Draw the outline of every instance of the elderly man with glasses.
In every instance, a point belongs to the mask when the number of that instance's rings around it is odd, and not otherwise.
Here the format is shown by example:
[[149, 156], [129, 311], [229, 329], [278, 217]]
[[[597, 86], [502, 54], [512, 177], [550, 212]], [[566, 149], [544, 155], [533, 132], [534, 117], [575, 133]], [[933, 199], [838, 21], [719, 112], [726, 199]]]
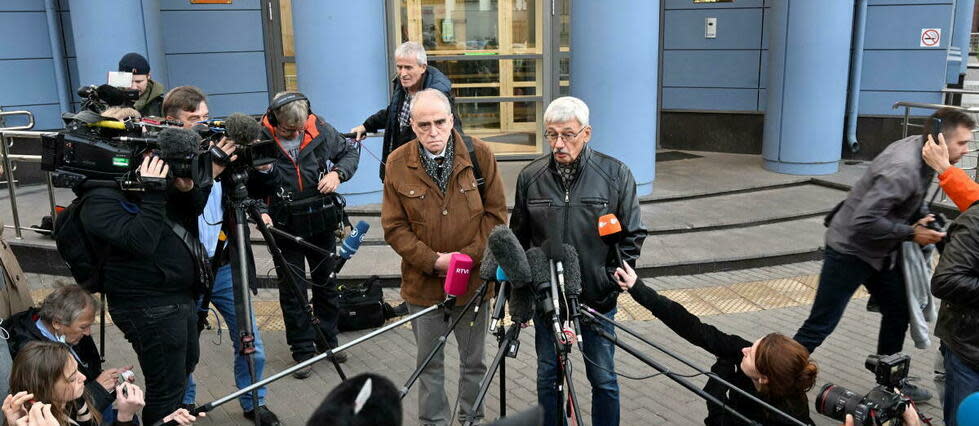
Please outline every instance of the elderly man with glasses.
[[[417, 138], [394, 150], [387, 159], [381, 219], [386, 241], [401, 257], [401, 293], [411, 314], [446, 300], [442, 285], [453, 253], [466, 254], [477, 262], [470, 270], [478, 270], [491, 228], [506, 222], [505, 197], [495, 158], [486, 144], [472, 137], [472, 143], [479, 170], [486, 184], [481, 188], [463, 136], [454, 129], [450, 101], [441, 91], [426, 88], [413, 97], [410, 106], [412, 129]], [[472, 320], [473, 310], [454, 309], [451, 313], [450, 323], [463, 314], [469, 316], [454, 329], [460, 360], [459, 399], [460, 421], [480, 422], [482, 411], [473, 408], [480, 381], [486, 371], [484, 356], [488, 302], [493, 292], [489, 292], [480, 302], [478, 314]], [[425, 425], [446, 425], [451, 423], [449, 402], [445, 390], [443, 355], [441, 350], [422, 372], [419, 382], [419, 423]], [[442, 315], [427, 315], [412, 321], [412, 328], [417, 344], [417, 364], [422, 363], [448, 325]], [[466, 304], [474, 295], [480, 284], [478, 274], [472, 274], [466, 294], [458, 298], [456, 306]]]
[[[559, 238], [578, 252], [583, 290], [579, 301], [611, 318], [615, 315], [618, 290], [611, 275], [620, 264], [618, 258], [634, 267], [647, 232], [642, 222], [635, 180], [628, 167], [616, 159], [592, 149], [588, 145], [592, 135], [587, 104], [575, 97], [561, 97], [553, 101], [544, 112], [545, 135], [552, 152], [534, 160], [521, 171], [517, 179], [515, 201], [510, 226], [525, 248], [540, 247], [550, 238]], [[614, 368], [614, 345], [587, 326], [582, 328], [581, 346], [586, 360], [586, 373], [592, 388], [592, 425], [619, 425], [619, 393]], [[545, 410], [545, 425], [563, 424], [566, 419], [559, 419], [559, 407], [566, 402], [560, 399], [558, 373], [560, 368], [551, 318], [538, 311], [534, 319], [536, 348], [538, 359], [537, 381], [538, 401]], [[599, 236], [599, 217], [613, 213], [621, 226], [617, 245], [606, 244]], [[615, 330], [607, 324], [597, 324], [613, 335]], [[554, 229], [561, 235], [551, 235]]]

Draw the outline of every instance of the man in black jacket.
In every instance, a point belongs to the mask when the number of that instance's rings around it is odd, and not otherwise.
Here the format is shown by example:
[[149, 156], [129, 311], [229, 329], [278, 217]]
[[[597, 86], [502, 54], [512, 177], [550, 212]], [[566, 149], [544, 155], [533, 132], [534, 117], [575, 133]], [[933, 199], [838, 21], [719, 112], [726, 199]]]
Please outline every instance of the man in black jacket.
[[974, 205], [954, 221], [949, 230], [949, 238], [932, 279], [932, 293], [942, 301], [934, 332], [942, 341], [940, 349], [944, 359], [945, 374], [944, 411], [944, 422], [949, 425], [957, 425], [956, 413], [957, 407], [968, 395], [979, 391], [979, 309], [979, 225], [979, 209]]
[[[335, 194], [341, 183], [350, 179], [357, 170], [360, 154], [359, 147], [350, 143], [332, 126], [310, 111], [310, 101], [299, 92], [284, 92], [276, 95], [263, 119], [264, 138], [274, 140], [278, 148], [272, 171], [270, 213], [276, 226], [326, 250], [334, 252], [336, 244], [336, 233], [342, 208], [342, 199]], [[312, 358], [317, 352], [338, 346], [339, 295], [336, 281], [329, 278], [335, 264], [320, 254], [304, 248], [289, 240], [277, 239], [284, 257], [295, 269], [301, 285], [305, 288], [305, 261], [309, 261], [310, 269], [313, 311], [326, 338], [328, 348], [316, 347], [316, 333], [300, 297], [293, 289], [280, 286], [279, 296], [286, 329], [286, 337], [296, 363]], [[304, 379], [312, 372], [310, 367], [294, 372], [296, 378]], [[345, 362], [346, 354], [342, 352], [335, 355], [336, 361]]]
[[[454, 98], [451, 92], [451, 81], [440, 71], [434, 67], [427, 65], [427, 56], [423, 47], [417, 42], [405, 42], [395, 50], [397, 73], [393, 86], [391, 103], [385, 108], [367, 118], [364, 123], [350, 130], [351, 133], [356, 133], [356, 141], [362, 141], [366, 136], [366, 132], [375, 132], [381, 129], [385, 129], [382, 152], [382, 164], [379, 169], [380, 179], [384, 180], [385, 166], [389, 154], [405, 143], [416, 138], [415, 134], [410, 125], [410, 114], [409, 107], [412, 97], [418, 92], [424, 89], [436, 89], [447, 96], [455, 111]], [[462, 120], [454, 113], [454, 128], [462, 133]]]
[[[134, 348], [146, 381], [146, 405], [143, 411], [144, 422], [150, 425], [177, 409], [185, 390], [187, 375], [193, 371], [198, 361], [199, 351], [194, 304], [195, 293], [201, 286], [200, 260], [192, 250], [192, 243], [200, 244], [179, 224], [195, 220], [202, 210], [210, 188], [201, 188], [189, 179], [175, 177], [167, 187], [146, 184], [143, 192], [122, 191], [115, 182], [103, 184], [88, 181], [79, 189], [80, 193], [92, 191], [79, 212], [81, 223], [94, 247], [108, 247], [101, 275], [110, 313], [114, 322]], [[168, 177], [169, 168], [161, 158], [146, 155], [139, 169], [141, 179], [145, 182]]]
[[[599, 238], [598, 217], [611, 213], [617, 216], [622, 229], [618, 248], [623, 261], [634, 265], [639, 256], [647, 232], [642, 222], [635, 181], [631, 171], [620, 161], [587, 147], [591, 134], [588, 108], [583, 101], [572, 97], [562, 97], [553, 101], [545, 111], [546, 137], [553, 153], [534, 160], [520, 172], [516, 185], [515, 204], [511, 217], [510, 226], [525, 248], [541, 247], [548, 238], [561, 238], [576, 249], [579, 255], [583, 291], [580, 301], [610, 317], [614, 317], [619, 290], [610, 274], [618, 267], [613, 249]], [[591, 362], [586, 364], [587, 376], [592, 386], [592, 417], [594, 425], [617, 425], [619, 421], [619, 399], [617, 382], [614, 372], [614, 345], [589, 327], [583, 327], [583, 353]], [[545, 425], [557, 425], [561, 419], [557, 419], [558, 398], [557, 385], [557, 356], [550, 319], [535, 316], [536, 347], [538, 358], [537, 399], [545, 409]], [[614, 329], [601, 324], [608, 332], [614, 334]], [[556, 228], [564, 235], [551, 235]], [[552, 229], [551, 222], [561, 225]]]

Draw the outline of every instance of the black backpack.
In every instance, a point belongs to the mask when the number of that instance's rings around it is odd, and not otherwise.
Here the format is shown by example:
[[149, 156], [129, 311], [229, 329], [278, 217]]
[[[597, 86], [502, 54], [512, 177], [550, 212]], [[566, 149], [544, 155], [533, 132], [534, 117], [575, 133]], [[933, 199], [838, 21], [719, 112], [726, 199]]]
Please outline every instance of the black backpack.
[[91, 195], [93, 191], [89, 190], [73, 200], [70, 205], [58, 214], [54, 223], [53, 234], [58, 252], [67, 265], [73, 277], [79, 286], [92, 293], [99, 293], [103, 291], [102, 281], [100, 277], [102, 268], [108, 255], [108, 250], [96, 250], [84, 229], [80, 216], [80, 208]]
[[368, 329], [382, 326], [388, 317], [385, 307], [382, 290], [378, 276], [371, 276], [363, 284], [350, 286], [345, 285], [339, 286], [339, 309], [338, 328], [340, 332]]

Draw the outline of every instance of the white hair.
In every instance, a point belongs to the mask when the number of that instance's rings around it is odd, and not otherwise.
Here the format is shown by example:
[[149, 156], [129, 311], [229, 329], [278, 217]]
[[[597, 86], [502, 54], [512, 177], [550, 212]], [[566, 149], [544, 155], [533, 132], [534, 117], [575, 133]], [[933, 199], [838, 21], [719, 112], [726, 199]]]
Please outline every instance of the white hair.
[[445, 113], [450, 115], [452, 114], [451, 103], [445, 94], [436, 89], [429, 88], [417, 92], [412, 98], [409, 105], [409, 111], [413, 112], [416, 104], [421, 100], [427, 98], [431, 98], [439, 102]]
[[408, 41], [400, 45], [395, 51], [395, 58], [414, 58], [418, 65], [427, 65], [427, 55], [423, 46], [416, 42]]
[[548, 106], [543, 117], [545, 123], [557, 123], [569, 121], [573, 119], [577, 120], [582, 126], [589, 126], [589, 108], [583, 101], [575, 97], [569, 96], [565, 96], [553, 100]]
[[[287, 103], [275, 109], [273, 113], [278, 122], [293, 127], [300, 126], [306, 122], [310, 113], [308, 102], [300, 100]], [[291, 94], [298, 94], [301, 92], [289, 91], [284, 91], [276, 94], [272, 99], [275, 100], [283, 96]]]

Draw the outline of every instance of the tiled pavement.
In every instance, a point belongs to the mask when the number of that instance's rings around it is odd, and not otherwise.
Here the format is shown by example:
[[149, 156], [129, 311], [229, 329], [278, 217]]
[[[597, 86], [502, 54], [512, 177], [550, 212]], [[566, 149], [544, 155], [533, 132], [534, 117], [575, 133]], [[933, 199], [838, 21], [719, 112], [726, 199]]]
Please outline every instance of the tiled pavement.
[[[807, 316], [818, 277], [819, 261], [691, 276], [646, 278], [647, 284], [683, 304], [706, 321], [725, 331], [753, 340], [770, 332], [793, 333]], [[866, 293], [858, 293], [836, 331], [813, 356], [821, 368], [817, 386], [809, 395], [812, 402], [819, 387], [830, 381], [863, 394], [873, 386], [873, 376], [863, 368], [864, 357], [874, 351], [880, 316], [865, 310]], [[665, 424], [701, 424], [707, 408], [698, 397], [663, 376], [637, 381], [621, 378], [622, 425]], [[414, 367], [414, 340], [408, 327], [401, 327], [347, 350], [351, 360], [342, 366], [349, 377], [365, 371], [384, 374], [401, 386]], [[331, 364], [323, 363], [315, 365], [313, 376], [306, 380], [284, 378], [269, 387], [268, 405], [288, 425], [301, 425], [339, 379]], [[210, 401], [235, 391], [231, 368], [231, 346], [227, 332], [208, 331], [201, 337], [201, 364], [197, 372], [199, 404]], [[685, 342], [625, 295], [620, 298], [618, 318], [650, 339], [687, 357], [707, 369], [713, 361], [709, 354]], [[507, 404], [509, 414], [527, 407], [536, 402], [533, 327], [522, 331], [520, 353], [516, 359], [507, 359]], [[283, 332], [274, 290], [261, 290], [254, 303], [267, 352], [266, 376], [289, 367], [292, 363]], [[118, 330], [110, 324], [107, 328], [107, 341], [111, 348], [107, 362], [109, 366], [136, 364], [134, 355]], [[933, 390], [930, 372], [936, 349], [916, 350], [908, 338], [905, 351], [912, 356], [912, 375], [922, 378], [921, 384]], [[572, 358], [576, 373], [575, 377], [585, 419], [590, 419], [590, 394], [581, 357], [575, 352]], [[235, 402], [215, 409], [203, 424], [246, 424]], [[616, 351], [617, 371], [630, 376], [647, 376], [656, 372], [622, 351]], [[452, 401], [458, 384], [457, 348], [454, 340], [450, 339], [446, 349], [447, 389]], [[625, 338], [658, 361], [686, 375], [692, 370], [633, 339]], [[414, 389], [404, 401], [405, 424], [415, 424], [418, 391]], [[494, 381], [486, 405], [487, 418], [496, 418], [499, 412], [498, 384]], [[920, 408], [930, 416], [941, 418], [941, 409], [935, 404], [925, 404]], [[487, 363], [496, 351], [496, 340], [489, 336], [486, 341]], [[33, 282], [49, 288], [52, 284], [51, 277], [33, 275]], [[813, 417], [819, 425], [839, 424], [813, 412]], [[384, 294], [389, 301], [398, 303], [397, 289], [387, 289]], [[341, 335], [341, 342], [350, 340], [367, 332], [352, 332]], [[35, 290], [35, 297], [42, 297], [48, 290]], [[701, 377], [690, 379], [701, 386], [705, 380]]]

